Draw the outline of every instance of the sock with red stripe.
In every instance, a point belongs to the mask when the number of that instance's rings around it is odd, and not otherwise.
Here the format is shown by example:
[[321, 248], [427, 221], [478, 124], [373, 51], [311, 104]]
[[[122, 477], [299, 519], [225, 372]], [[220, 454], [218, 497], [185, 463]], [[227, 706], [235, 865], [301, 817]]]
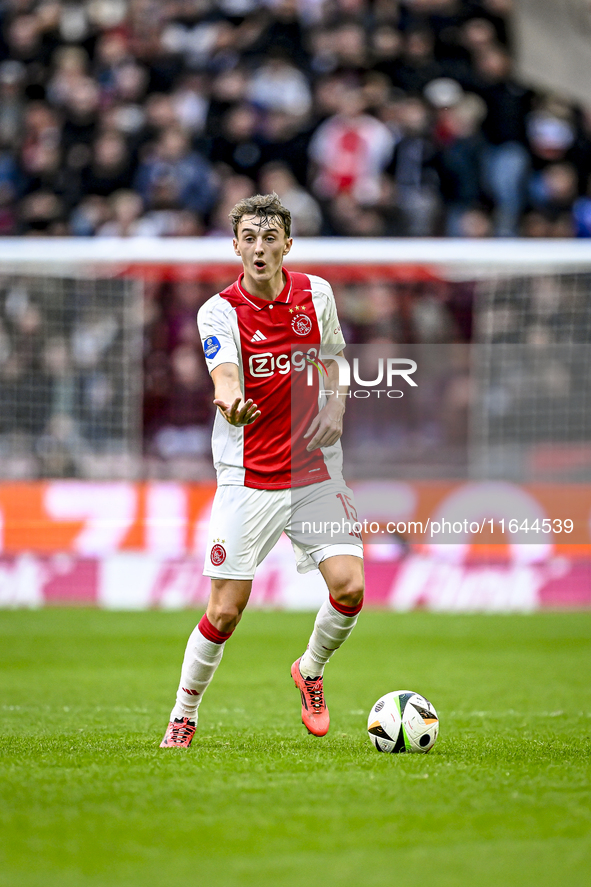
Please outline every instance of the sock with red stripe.
[[224, 635], [217, 630], [204, 615], [190, 636], [187, 643], [175, 705], [171, 713], [170, 721], [186, 717], [192, 720], [196, 721], [199, 706], [204, 693], [211, 680], [222, 658], [225, 641], [230, 637], [231, 633]]
[[349, 636], [357, 621], [358, 615], [362, 607], [362, 601], [357, 607], [346, 607], [338, 603], [329, 594], [329, 600], [323, 603], [317, 615], [313, 631], [306, 651], [300, 659], [300, 671], [303, 677], [307, 678], [316, 677], [322, 675], [326, 664], [332, 655], [344, 642]]

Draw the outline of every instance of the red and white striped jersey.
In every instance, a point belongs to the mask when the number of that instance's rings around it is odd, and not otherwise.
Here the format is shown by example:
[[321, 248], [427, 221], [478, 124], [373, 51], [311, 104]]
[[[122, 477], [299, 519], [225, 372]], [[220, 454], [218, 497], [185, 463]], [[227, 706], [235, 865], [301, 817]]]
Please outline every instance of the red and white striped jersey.
[[322, 278], [284, 269], [285, 288], [273, 302], [249, 294], [242, 285], [243, 275], [232, 285], [206, 302], [198, 312], [198, 324], [209, 372], [224, 362], [238, 365], [241, 386], [245, 399], [253, 398], [262, 414], [251, 426], [233, 427], [217, 411], [212, 438], [213, 457], [219, 485], [241, 485], [261, 489], [283, 489], [306, 485], [342, 476], [342, 453], [340, 443], [308, 453], [306, 447], [310, 440], [302, 437], [325, 400], [319, 392], [326, 386], [319, 359], [340, 353], [345, 345], [330, 284]]

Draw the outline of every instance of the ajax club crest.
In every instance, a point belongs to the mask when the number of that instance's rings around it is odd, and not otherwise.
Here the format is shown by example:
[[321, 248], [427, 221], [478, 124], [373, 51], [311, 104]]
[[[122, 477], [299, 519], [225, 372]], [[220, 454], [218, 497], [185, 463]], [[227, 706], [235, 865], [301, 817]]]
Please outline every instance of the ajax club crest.
[[306, 314], [295, 314], [291, 322], [292, 328], [297, 335], [302, 336], [307, 336], [312, 330], [312, 321]]
[[225, 561], [226, 557], [226, 552], [224, 548], [221, 544], [215, 544], [212, 548], [210, 557], [212, 562], [215, 566], [219, 566]]

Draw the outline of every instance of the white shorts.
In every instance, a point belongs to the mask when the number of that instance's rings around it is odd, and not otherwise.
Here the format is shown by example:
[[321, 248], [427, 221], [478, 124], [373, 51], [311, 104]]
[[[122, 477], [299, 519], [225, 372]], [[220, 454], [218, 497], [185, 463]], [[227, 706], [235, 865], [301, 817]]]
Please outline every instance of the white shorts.
[[284, 531], [292, 542], [298, 572], [305, 573], [318, 567], [321, 562], [329, 557], [344, 554], [363, 558], [363, 546], [360, 534], [352, 531], [357, 518], [352, 491], [342, 481], [328, 480], [323, 482], [299, 488], [281, 490], [263, 490], [231, 485], [219, 486], [214, 497], [209, 527], [204, 570], [204, 575], [214, 578], [252, 579], [258, 566], [272, 549]]

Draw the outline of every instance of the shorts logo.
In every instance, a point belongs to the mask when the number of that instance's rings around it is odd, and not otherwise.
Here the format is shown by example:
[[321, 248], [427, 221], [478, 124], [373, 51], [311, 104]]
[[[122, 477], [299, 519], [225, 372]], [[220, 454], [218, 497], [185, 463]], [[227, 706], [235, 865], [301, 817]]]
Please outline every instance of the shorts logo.
[[212, 548], [210, 557], [213, 565], [218, 566], [224, 562], [226, 558], [226, 552], [223, 546], [219, 544], [215, 544]]
[[292, 319], [292, 328], [297, 335], [302, 336], [308, 335], [312, 330], [312, 322], [308, 316], [304, 314], [297, 314]]
[[212, 359], [218, 352], [222, 348], [218, 338], [215, 336], [211, 336], [206, 338], [203, 342], [203, 346], [205, 355], [207, 359]]

